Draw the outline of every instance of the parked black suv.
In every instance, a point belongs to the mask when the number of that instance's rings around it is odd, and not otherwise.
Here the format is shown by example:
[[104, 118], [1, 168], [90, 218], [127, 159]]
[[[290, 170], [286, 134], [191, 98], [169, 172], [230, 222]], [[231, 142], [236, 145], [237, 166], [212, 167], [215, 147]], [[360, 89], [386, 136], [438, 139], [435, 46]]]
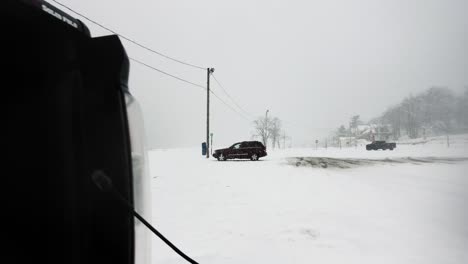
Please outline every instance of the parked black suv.
[[388, 143], [384, 141], [375, 141], [370, 144], [367, 144], [366, 146], [366, 150], [379, 150], [377, 149], [388, 150], [386, 149], [393, 150], [395, 147], [396, 149], [396, 143]]
[[228, 148], [215, 150], [213, 157], [217, 158], [220, 161], [224, 161], [228, 159], [252, 159], [250, 160], [255, 161], [262, 157], [267, 156], [266, 148], [261, 142], [257, 141], [246, 141], [237, 143]]

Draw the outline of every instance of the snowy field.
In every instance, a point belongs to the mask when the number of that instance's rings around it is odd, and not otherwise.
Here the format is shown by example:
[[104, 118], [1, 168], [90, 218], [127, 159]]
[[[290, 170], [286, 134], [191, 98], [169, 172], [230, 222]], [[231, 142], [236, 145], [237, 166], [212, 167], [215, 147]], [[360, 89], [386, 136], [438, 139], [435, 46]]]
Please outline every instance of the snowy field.
[[[268, 150], [269, 155], [259, 161], [232, 161], [220, 162], [202, 157], [199, 149], [152, 150], [149, 154], [152, 181], [153, 213], [152, 223], [166, 236], [190, 256], [202, 264], [313, 263], [409, 263], [455, 263], [468, 264], [468, 136], [451, 137], [449, 149], [444, 137], [431, 139], [425, 143], [400, 145], [393, 151], [366, 151], [363, 146], [348, 148]], [[153, 264], [186, 263], [158, 239], [153, 237]], [[359, 160], [363, 162], [351, 162], [352, 166], [333, 166], [342, 160]], [[328, 166], [312, 166], [307, 160], [327, 162]]]

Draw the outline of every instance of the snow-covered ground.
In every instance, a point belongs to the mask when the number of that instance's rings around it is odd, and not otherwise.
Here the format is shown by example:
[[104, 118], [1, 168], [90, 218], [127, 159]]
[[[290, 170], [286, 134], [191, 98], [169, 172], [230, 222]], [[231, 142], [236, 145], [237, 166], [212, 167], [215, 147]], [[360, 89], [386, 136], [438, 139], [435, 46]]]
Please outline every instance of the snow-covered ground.
[[[269, 151], [269, 155], [257, 162], [247, 161], [232, 161], [220, 162], [202, 157], [199, 149], [151, 150], [149, 157], [152, 181], [153, 213], [152, 223], [181, 249], [200, 263], [224, 264], [275, 263], [373, 263], [468, 263], [468, 143], [468, 135], [453, 138], [449, 149], [442, 140], [432, 140], [424, 144], [410, 145], [400, 145], [393, 151], [366, 151], [363, 147], [343, 149], [293, 149]], [[363, 162], [349, 168], [304, 166], [290, 160], [312, 157], [329, 157], [335, 160], [346, 159], [372, 160], [380, 162]], [[155, 237], [153, 241], [153, 264], [186, 263]]]

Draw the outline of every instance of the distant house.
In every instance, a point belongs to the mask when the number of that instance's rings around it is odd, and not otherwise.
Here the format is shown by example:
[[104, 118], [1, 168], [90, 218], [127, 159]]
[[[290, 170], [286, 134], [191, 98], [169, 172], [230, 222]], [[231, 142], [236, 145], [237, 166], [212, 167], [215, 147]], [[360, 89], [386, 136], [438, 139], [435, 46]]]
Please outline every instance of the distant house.
[[388, 140], [392, 134], [392, 129], [391, 125], [385, 124], [369, 124], [365, 125], [358, 125], [356, 129], [355, 130], [355, 134], [357, 139], [364, 139], [369, 141], [382, 140]]
[[357, 138], [355, 137], [339, 137], [338, 139], [341, 147], [346, 147], [355, 146], [357, 142]]

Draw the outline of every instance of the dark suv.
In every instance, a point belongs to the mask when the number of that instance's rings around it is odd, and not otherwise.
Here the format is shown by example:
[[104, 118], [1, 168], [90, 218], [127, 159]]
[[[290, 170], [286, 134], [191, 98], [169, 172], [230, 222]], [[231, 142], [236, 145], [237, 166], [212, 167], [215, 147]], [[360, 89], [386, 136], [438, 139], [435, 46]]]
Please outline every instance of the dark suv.
[[370, 144], [367, 144], [366, 146], [366, 150], [379, 150], [377, 149], [388, 150], [386, 149], [393, 150], [395, 147], [396, 149], [396, 143], [388, 143], [384, 141], [375, 141]]
[[250, 160], [255, 161], [262, 157], [267, 156], [266, 148], [261, 142], [257, 141], [246, 141], [237, 143], [228, 148], [215, 150], [212, 156], [216, 158], [220, 161], [224, 161], [228, 159], [252, 159]]

